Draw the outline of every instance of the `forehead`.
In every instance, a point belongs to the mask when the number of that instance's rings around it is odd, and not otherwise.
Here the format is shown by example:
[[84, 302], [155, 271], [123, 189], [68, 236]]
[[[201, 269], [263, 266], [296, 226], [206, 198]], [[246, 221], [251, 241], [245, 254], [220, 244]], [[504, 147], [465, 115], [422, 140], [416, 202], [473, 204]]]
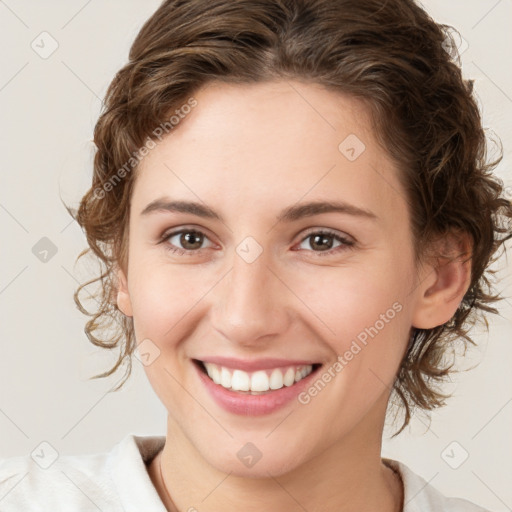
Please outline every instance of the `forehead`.
[[196, 201], [201, 199], [217, 210], [232, 208], [237, 215], [252, 215], [255, 208], [269, 211], [274, 204], [279, 208], [302, 200], [345, 200], [364, 208], [370, 207], [379, 214], [391, 209], [403, 216], [406, 203], [396, 171], [386, 152], [376, 141], [366, 106], [360, 101], [314, 84], [294, 81], [279, 81], [243, 85], [237, 84], [211, 83], [193, 96], [198, 103], [185, 117], [143, 160], [138, 168], [133, 203], [140, 211], [147, 202], [165, 194]]

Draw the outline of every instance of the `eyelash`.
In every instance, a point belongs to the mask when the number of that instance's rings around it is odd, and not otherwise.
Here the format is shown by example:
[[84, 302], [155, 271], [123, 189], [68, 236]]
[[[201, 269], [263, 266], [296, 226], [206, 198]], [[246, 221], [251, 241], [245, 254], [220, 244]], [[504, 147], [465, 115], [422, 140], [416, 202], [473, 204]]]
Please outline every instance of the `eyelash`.
[[[337, 232], [326, 229], [321, 229], [319, 230], [310, 232], [301, 239], [300, 244], [301, 244], [306, 240], [314, 235], [324, 235], [331, 236], [342, 244], [335, 248], [324, 251], [317, 251], [309, 250], [319, 257], [332, 255], [341, 251], [353, 248], [355, 244], [354, 241], [342, 236]], [[176, 235], [184, 233], [191, 233], [203, 235], [205, 238], [209, 238], [205, 234], [198, 230], [194, 229], [183, 229], [173, 232], [164, 234], [159, 243], [168, 242], [169, 239]], [[166, 250], [181, 255], [187, 255], [191, 256], [201, 251], [201, 249], [193, 250], [187, 250], [176, 247], [168, 243], [166, 246]]]

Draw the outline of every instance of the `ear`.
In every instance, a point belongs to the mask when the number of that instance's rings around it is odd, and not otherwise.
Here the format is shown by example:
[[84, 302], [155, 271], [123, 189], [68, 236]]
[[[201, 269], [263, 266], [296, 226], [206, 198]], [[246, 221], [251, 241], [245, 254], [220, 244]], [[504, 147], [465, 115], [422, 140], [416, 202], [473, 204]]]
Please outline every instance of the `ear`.
[[434, 244], [434, 254], [430, 264], [423, 265], [420, 277], [421, 280], [417, 290], [412, 326], [419, 329], [430, 329], [448, 322], [454, 315], [470, 285], [471, 279], [471, 239], [468, 233], [445, 235]]
[[118, 266], [116, 271], [117, 281], [117, 307], [124, 315], [129, 316], [133, 316], [133, 314], [130, 296], [128, 288], [127, 278], [123, 270]]

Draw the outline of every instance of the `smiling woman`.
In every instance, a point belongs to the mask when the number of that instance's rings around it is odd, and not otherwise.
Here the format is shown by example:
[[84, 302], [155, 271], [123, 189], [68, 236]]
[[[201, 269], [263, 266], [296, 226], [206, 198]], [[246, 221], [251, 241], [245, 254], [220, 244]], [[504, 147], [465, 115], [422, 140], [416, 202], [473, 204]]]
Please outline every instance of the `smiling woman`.
[[[401, 462], [381, 457], [382, 434], [390, 398], [400, 398], [405, 416], [398, 433], [408, 424], [412, 407], [430, 410], [445, 403], [439, 386], [451, 373], [446, 358], [457, 339], [470, 343], [469, 329], [482, 312], [495, 312], [496, 292], [489, 287], [489, 267], [510, 234], [511, 203], [502, 196], [502, 182], [490, 172], [497, 163], [486, 161], [486, 140], [470, 82], [464, 80], [454, 60], [451, 36], [411, 0], [240, 0], [167, 0], [145, 24], [131, 48], [129, 62], [116, 75], [107, 93], [104, 110], [95, 128], [96, 153], [92, 186], [82, 200], [75, 217], [85, 231], [90, 248], [105, 266], [101, 276], [79, 288], [75, 299], [81, 310], [91, 316], [85, 331], [94, 345], [119, 348], [119, 360], [105, 377], [127, 363], [126, 379], [137, 347], [150, 384], [169, 413], [165, 438], [129, 436], [106, 457], [63, 460], [86, 469], [94, 485], [94, 502], [107, 510], [198, 511], [263, 510], [380, 511], [484, 511], [461, 498], [446, 498]], [[47, 492], [46, 475], [34, 478], [25, 496], [78, 511], [82, 497]], [[88, 312], [81, 304], [80, 291], [94, 282], [101, 283], [100, 309]], [[120, 173], [135, 153], [140, 156], [133, 172]], [[162, 127], [174, 112], [182, 114], [163, 136]]]

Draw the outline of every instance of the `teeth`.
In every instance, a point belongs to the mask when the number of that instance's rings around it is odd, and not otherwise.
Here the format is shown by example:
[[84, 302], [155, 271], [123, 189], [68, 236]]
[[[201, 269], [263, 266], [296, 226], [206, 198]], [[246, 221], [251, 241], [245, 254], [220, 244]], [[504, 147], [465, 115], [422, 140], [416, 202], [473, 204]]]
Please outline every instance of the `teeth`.
[[282, 388], [284, 384], [283, 383], [283, 376], [282, 372], [278, 369], [274, 369], [270, 377], [270, 383], [269, 387], [273, 390]]
[[295, 373], [296, 373], [294, 368], [288, 368], [283, 378], [283, 381], [284, 385], [288, 387], [292, 385], [295, 381]]
[[239, 370], [234, 370], [231, 381], [231, 389], [235, 391], [249, 391], [250, 386], [251, 382], [250, 379], [249, 374], [243, 371]]
[[269, 391], [269, 378], [265, 371], [257, 371], [251, 375], [250, 386], [251, 391]]
[[212, 366], [214, 367], [211, 367], [211, 374], [209, 371], [209, 374], [212, 379], [216, 384], [220, 384], [221, 382], [221, 373], [217, 367], [216, 366]]
[[283, 388], [284, 386], [288, 387], [308, 376], [312, 371], [312, 365], [298, 366], [300, 367], [293, 366], [286, 368], [276, 368], [271, 371], [260, 370], [251, 374], [241, 370], [233, 370], [211, 363], [204, 363], [208, 375], [215, 383], [233, 391], [252, 392], [255, 394]]
[[221, 373], [220, 377], [221, 377], [220, 385], [221, 385], [226, 388], [231, 388], [231, 383], [232, 379], [231, 374], [226, 368], [222, 367], [221, 369]]

